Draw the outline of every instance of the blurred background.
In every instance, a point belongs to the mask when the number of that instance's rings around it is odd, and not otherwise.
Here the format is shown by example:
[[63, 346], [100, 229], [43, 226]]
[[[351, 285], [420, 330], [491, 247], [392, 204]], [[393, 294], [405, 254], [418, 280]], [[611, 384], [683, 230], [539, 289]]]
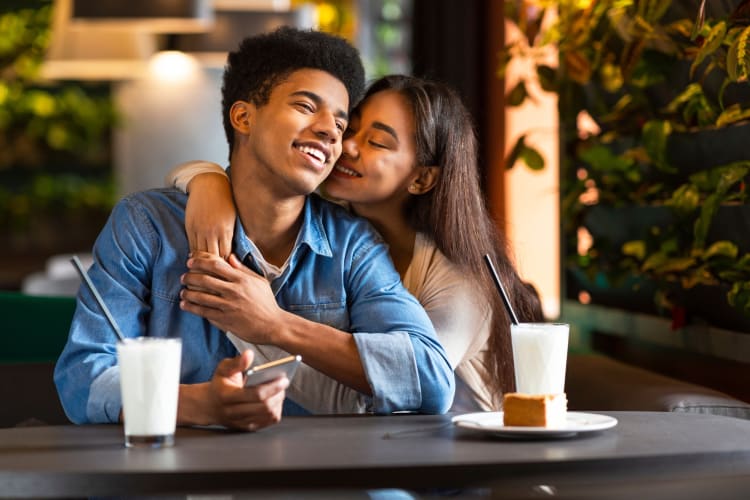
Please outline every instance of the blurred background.
[[[520, 274], [539, 290], [546, 318], [571, 323], [571, 352], [599, 353], [670, 376], [712, 387], [750, 402], [747, 374], [750, 352], [750, 206], [747, 202], [750, 162], [747, 150], [750, 102], [750, 0], [2, 0], [0, 12], [0, 290], [25, 295], [67, 295], [61, 331], [66, 330], [79, 280], [68, 260], [70, 252], [86, 256], [115, 202], [128, 192], [162, 186], [164, 175], [179, 162], [200, 159], [226, 164], [227, 149], [220, 118], [220, 83], [225, 56], [246, 36], [287, 25], [324, 30], [346, 37], [360, 50], [369, 80], [390, 73], [408, 73], [444, 81], [458, 89], [473, 116], [480, 145], [480, 167], [486, 198], [499, 229], [507, 233]], [[582, 385], [622, 378], [619, 371], [597, 376], [583, 370]], [[26, 312], [10, 301], [7, 310], [18, 314], [20, 332], [37, 309]], [[647, 389], [632, 383], [637, 394]]]
[[[548, 316], [557, 317], [560, 307], [556, 113], [554, 96], [544, 96], [506, 115], [508, 124], [517, 128], [506, 131], [505, 84], [498, 74], [504, 35], [503, 1], [359, 0], [310, 1], [288, 0], [89, 0], [4, 0], [0, 8], [0, 231], [0, 289], [46, 294], [66, 294], [76, 279], [67, 260], [67, 253], [87, 253], [115, 201], [128, 192], [162, 186], [165, 173], [179, 162], [201, 158], [226, 165], [227, 150], [220, 117], [220, 86], [225, 56], [243, 37], [285, 24], [342, 34], [360, 50], [369, 80], [390, 73], [411, 73], [443, 80], [457, 87], [474, 116], [481, 144], [481, 167], [489, 201], [500, 228], [509, 231], [523, 275], [541, 291]], [[549, 158], [544, 169], [505, 169], [506, 141], [532, 121], [539, 148]]]

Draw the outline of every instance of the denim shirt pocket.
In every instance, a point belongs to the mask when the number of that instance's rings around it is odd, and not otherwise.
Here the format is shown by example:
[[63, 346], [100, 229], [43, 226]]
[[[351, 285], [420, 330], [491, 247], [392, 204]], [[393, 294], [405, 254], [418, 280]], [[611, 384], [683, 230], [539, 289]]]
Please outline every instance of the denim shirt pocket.
[[350, 322], [347, 304], [345, 301], [336, 302], [305, 304], [292, 304], [284, 307], [287, 311], [314, 322], [324, 324], [343, 331], [349, 331]]
[[183, 288], [180, 278], [188, 270], [183, 266], [169, 266], [160, 272], [158, 277], [155, 276], [151, 285], [151, 292], [155, 299], [167, 301], [168, 303], [177, 304], [180, 300], [180, 293]]

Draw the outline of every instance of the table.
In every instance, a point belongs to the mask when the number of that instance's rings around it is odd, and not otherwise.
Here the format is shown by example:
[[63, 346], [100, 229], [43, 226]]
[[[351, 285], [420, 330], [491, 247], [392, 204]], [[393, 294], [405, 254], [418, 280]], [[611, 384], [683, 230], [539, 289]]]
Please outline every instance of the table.
[[524, 489], [534, 485], [576, 485], [637, 484], [633, 481], [720, 481], [724, 478], [750, 479], [750, 420], [695, 414], [648, 412], [606, 412], [620, 421], [615, 428], [570, 438], [551, 440], [514, 440], [494, 438], [452, 426], [449, 415], [437, 416], [413, 415], [389, 416], [286, 417], [279, 425], [253, 433], [239, 433], [216, 429], [179, 428], [175, 447], [158, 450], [123, 448], [122, 427], [114, 425], [37, 427], [0, 429], [0, 496], [21, 497], [164, 494], [281, 489], [322, 489], [405, 488], [409, 489], [470, 488]]

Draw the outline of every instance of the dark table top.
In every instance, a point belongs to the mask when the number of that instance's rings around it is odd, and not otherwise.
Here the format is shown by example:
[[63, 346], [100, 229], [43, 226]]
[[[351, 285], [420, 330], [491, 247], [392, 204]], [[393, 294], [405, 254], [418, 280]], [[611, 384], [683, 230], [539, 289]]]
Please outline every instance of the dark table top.
[[122, 427], [116, 425], [35, 427], [0, 429], [0, 496], [13, 497], [70, 496], [237, 491], [261, 489], [380, 488], [463, 488], [524, 483], [629, 481], [633, 479], [689, 479], [725, 476], [750, 476], [750, 420], [695, 414], [647, 412], [606, 412], [620, 422], [615, 428], [559, 439], [537, 440], [501, 438], [454, 427], [449, 416], [410, 415], [394, 416], [285, 417], [279, 425], [253, 433], [239, 433], [216, 429], [178, 428], [175, 447], [157, 450], [124, 448]]

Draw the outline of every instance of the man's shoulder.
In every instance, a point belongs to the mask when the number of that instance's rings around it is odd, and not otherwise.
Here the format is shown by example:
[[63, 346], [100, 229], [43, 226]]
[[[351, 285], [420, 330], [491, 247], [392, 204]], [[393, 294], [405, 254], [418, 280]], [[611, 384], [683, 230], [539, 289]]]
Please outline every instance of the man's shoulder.
[[171, 187], [165, 188], [157, 188], [138, 191], [125, 195], [120, 201], [120, 203], [131, 204], [139, 204], [147, 206], [153, 206], [158, 208], [166, 204], [180, 204], [184, 206], [187, 199], [187, 195], [176, 189]]
[[111, 216], [116, 220], [131, 219], [139, 225], [146, 221], [157, 226], [167, 223], [172, 223], [184, 220], [184, 211], [188, 196], [173, 188], [157, 188], [130, 193], [121, 198], [115, 206]]

